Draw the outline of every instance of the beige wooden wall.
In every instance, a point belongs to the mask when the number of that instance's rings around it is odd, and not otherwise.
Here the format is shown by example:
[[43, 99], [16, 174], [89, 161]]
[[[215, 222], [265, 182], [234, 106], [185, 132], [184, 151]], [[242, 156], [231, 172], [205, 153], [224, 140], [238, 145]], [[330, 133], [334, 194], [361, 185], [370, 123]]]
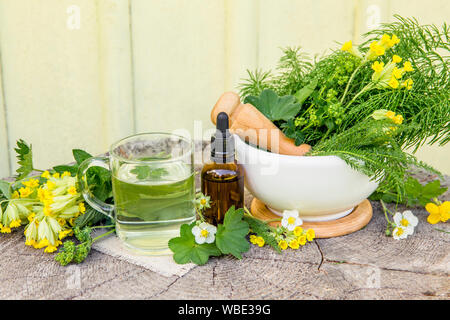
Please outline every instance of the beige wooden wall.
[[[272, 68], [277, 61], [281, 46], [300, 45], [312, 54], [324, 53], [326, 49], [337, 45], [334, 41], [359, 40], [359, 35], [382, 21], [391, 21], [394, 13], [417, 17], [423, 23], [440, 23], [450, 20], [450, 1], [444, 0], [234, 0], [0, 0], [0, 176], [7, 176], [16, 169], [13, 147], [17, 139], [22, 138], [33, 144], [36, 167], [44, 168], [71, 160], [71, 148], [82, 148], [94, 154], [104, 152], [113, 141], [132, 133], [150, 131], [166, 131], [183, 128], [193, 133], [194, 120], [198, 120], [196, 130], [211, 128], [209, 117], [210, 108], [223, 91], [234, 89], [247, 68]], [[450, 145], [443, 148], [432, 147], [418, 153], [421, 158], [450, 175]]]

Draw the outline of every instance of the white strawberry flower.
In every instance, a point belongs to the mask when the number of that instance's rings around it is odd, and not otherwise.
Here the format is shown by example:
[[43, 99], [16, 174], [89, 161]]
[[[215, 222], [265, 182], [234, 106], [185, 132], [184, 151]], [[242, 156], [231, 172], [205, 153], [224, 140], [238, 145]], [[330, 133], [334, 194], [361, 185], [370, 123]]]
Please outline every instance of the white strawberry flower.
[[396, 227], [393, 232], [393, 235], [394, 239], [403, 239], [407, 237], [408, 235], [412, 235], [414, 232], [415, 225], [416, 227], [418, 223], [418, 218], [409, 210], [407, 210], [402, 213], [398, 212], [397, 211], [393, 217], [393, 219], [396, 226]]
[[292, 231], [298, 226], [302, 225], [303, 221], [302, 220], [299, 216], [299, 214], [297, 210], [284, 210], [283, 213], [283, 217], [281, 221], [282, 226], [290, 231]]
[[198, 225], [194, 226], [192, 229], [192, 233], [195, 237], [195, 242], [198, 244], [208, 243], [213, 243], [215, 239], [215, 235], [218, 229], [214, 226], [205, 222], [203, 222]]

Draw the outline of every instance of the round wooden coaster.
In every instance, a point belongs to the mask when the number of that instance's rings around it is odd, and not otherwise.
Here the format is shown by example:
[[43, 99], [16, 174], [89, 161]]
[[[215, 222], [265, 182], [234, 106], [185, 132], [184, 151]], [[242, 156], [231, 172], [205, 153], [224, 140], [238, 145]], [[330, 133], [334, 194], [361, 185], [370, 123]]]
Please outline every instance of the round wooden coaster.
[[[372, 217], [372, 207], [369, 201], [366, 199], [359, 204], [351, 213], [346, 216], [339, 219], [329, 221], [317, 222], [303, 222], [302, 227], [304, 229], [312, 228], [315, 232], [316, 238], [330, 238], [349, 234], [359, 230], [368, 224]], [[253, 216], [261, 220], [269, 220], [279, 218], [279, 216], [270, 211], [264, 203], [255, 197], [251, 204], [251, 212]], [[279, 225], [281, 222], [271, 222], [270, 225], [275, 226]]]

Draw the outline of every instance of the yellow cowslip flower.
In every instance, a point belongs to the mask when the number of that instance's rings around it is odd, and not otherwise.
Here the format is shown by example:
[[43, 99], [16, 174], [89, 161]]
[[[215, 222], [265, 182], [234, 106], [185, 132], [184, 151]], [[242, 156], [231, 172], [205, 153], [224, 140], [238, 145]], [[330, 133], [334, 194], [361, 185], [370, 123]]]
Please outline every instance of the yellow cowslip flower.
[[346, 42], [345, 42], [341, 48], [342, 51], [350, 51], [350, 49], [351, 49], [353, 45], [352, 46], [352, 41], [350, 40]]
[[302, 235], [303, 231], [303, 228], [299, 226], [297, 226], [293, 231], [294, 235], [297, 237], [301, 235]]
[[394, 34], [388, 42], [389, 47], [392, 47], [400, 42], [400, 39]]
[[255, 235], [250, 235], [249, 239], [252, 244], [256, 244], [256, 242], [257, 236]]
[[402, 87], [404, 87], [408, 90], [411, 90], [413, 85], [413, 80], [409, 78], [410, 79], [405, 80], [402, 84]]
[[388, 84], [391, 88], [396, 89], [399, 87], [399, 83], [397, 79], [394, 77], [392, 77], [388, 83]]
[[50, 191], [55, 189], [56, 187], [56, 183], [52, 182], [54, 181], [48, 180], [46, 184], [45, 184], [48, 190], [50, 190]]
[[50, 207], [48, 206], [44, 206], [43, 211], [45, 216], [50, 216], [52, 215], [52, 211]]
[[9, 227], [3, 226], [2, 226], [0, 230], [1, 233], [11, 233], [11, 229]]
[[86, 210], [85, 206], [83, 202], [82, 202], [78, 204], [78, 208], [80, 213], [83, 214], [87, 211]]
[[306, 239], [309, 241], [313, 241], [315, 238], [315, 231], [312, 229], [308, 229], [306, 233]]
[[403, 66], [404, 71], [408, 72], [412, 72], [414, 70], [411, 63], [412, 62], [406, 61]]
[[299, 243], [296, 239], [294, 239], [289, 242], [289, 247], [295, 250], [299, 249], [300, 244]]
[[307, 240], [307, 238], [305, 234], [303, 235], [300, 236], [300, 238], [299, 236], [297, 240], [301, 246], [304, 246], [306, 244]]
[[402, 70], [396, 67], [395, 66], [392, 72], [393, 77], [397, 78], [395, 79], [400, 79], [402, 76], [402, 72], [403, 74]]
[[41, 175], [41, 177], [48, 179], [50, 178], [50, 174], [49, 171], [44, 171]]
[[399, 63], [403, 60], [402, 59], [401, 57], [397, 55], [393, 55], [392, 60], [394, 63]]
[[33, 239], [28, 239], [25, 241], [25, 245], [31, 246], [35, 246], [36, 245], [36, 241]]
[[67, 176], [69, 176], [70, 178], [71, 174], [71, 173], [67, 171], [63, 172], [63, 174], [61, 176], [61, 178], [63, 178]]
[[67, 192], [72, 195], [76, 195], [77, 193], [77, 191], [75, 187], [76, 186], [72, 186], [68, 188]]
[[21, 225], [21, 220], [19, 219], [15, 220], [12, 220], [9, 226], [11, 228], [20, 227]]
[[261, 237], [260, 236], [256, 238], [256, 243], [259, 247], [263, 247], [265, 243], [265, 240]]
[[49, 245], [49, 241], [45, 238], [41, 239], [40, 241], [36, 242], [35, 248], [40, 249], [45, 247]]
[[386, 117], [393, 120], [395, 116], [395, 112], [391, 111], [387, 111], [385, 114]]
[[376, 56], [380, 56], [384, 55], [385, 51], [385, 48], [377, 43], [376, 41], [375, 41], [370, 44], [370, 48], [369, 52], [375, 53]]
[[58, 223], [62, 226], [64, 226], [66, 224], [66, 220], [62, 218], [58, 218], [60, 219], [57, 219]]
[[17, 190], [15, 191], [14, 191], [12, 195], [12, 199], [18, 199], [20, 196]]
[[58, 236], [59, 240], [61, 240], [68, 236], [68, 235], [72, 233], [72, 229], [68, 229], [60, 231]]
[[31, 179], [27, 181], [23, 181], [22, 184], [26, 187], [30, 188], [34, 188], [38, 186], [39, 186], [39, 181], [36, 179]]
[[27, 218], [29, 222], [33, 221], [34, 217], [35, 218], [36, 215], [33, 211]]
[[51, 245], [47, 246], [44, 250], [44, 252], [49, 253], [51, 253], [57, 250], [57, 246], [54, 246]]
[[397, 115], [393, 118], [394, 123], [397, 124], [402, 124], [402, 123], [404, 119], [402, 115], [399, 114]]
[[286, 250], [288, 248], [288, 244], [285, 240], [281, 240], [278, 242], [278, 246], [279, 246], [281, 250]]
[[372, 64], [372, 68], [375, 72], [379, 73], [383, 70], [384, 66], [384, 63], [382, 62], [376, 61]]
[[53, 174], [52, 177], [57, 179], [60, 178], [60, 174], [57, 172]]
[[380, 43], [383, 45], [388, 45], [391, 40], [391, 37], [387, 34], [383, 34], [383, 36], [381, 38]]
[[34, 191], [31, 188], [27, 187], [21, 187], [19, 190], [20, 196], [21, 198], [25, 198], [29, 196]]
[[438, 205], [434, 203], [428, 203], [425, 207], [426, 211], [430, 213], [430, 214], [427, 219], [427, 221], [431, 224], [435, 224], [439, 222], [446, 222], [450, 217], [450, 201], [446, 201], [443, 203]]
[[75, 218], [70, 218], [69, 221], [70, 225], [73, 226], [74, 226], [75, 222]]

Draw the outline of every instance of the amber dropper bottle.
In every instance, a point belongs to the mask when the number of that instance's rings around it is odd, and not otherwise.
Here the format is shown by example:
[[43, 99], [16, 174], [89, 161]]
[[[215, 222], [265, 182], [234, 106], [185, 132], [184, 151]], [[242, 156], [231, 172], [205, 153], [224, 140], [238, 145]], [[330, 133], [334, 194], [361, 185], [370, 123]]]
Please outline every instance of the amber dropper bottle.
[[210, 197], [210, 202], [211, 206], [204, 211], [203, 216], [208, 223], [215, 225], [222, 223], [226, 212], [233, 205], [237, 208], [242, 208], [244, 204], [244, 176], [235, 159], [235, 152], [234, 139], [229, 130], [229, 122], [228, 115], [224, 112], [217, 114], [216, 129], [216, 133], [211, 138], [211, 162], [206, 163], [202, 169], [201, 178], [201, 189], [203, 194]]

